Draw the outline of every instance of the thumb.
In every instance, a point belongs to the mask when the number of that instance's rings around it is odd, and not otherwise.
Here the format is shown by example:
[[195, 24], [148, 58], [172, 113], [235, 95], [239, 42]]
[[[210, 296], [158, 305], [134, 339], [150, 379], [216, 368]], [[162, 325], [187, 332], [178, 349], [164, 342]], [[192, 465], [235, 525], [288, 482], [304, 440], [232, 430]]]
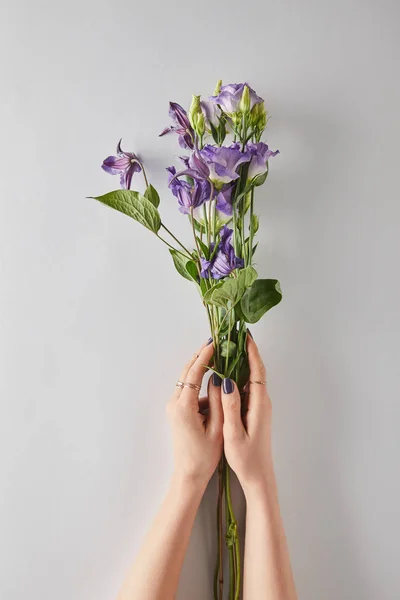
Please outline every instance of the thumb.
[[222, 383], [222, 395], [221, 393], [224, 418], [224, 436], [235, 437], [240, 437], [245, 431], [241, 416], [241, 401], [239, 391], [233, 379], [225, 378]]

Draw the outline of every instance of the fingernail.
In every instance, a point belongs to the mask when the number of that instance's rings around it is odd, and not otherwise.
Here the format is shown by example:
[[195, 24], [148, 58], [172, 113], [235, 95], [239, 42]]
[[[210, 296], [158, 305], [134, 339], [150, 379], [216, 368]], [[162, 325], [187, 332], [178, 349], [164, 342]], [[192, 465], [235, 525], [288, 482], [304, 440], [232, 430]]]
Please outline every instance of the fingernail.
[[212, 382], [214, 386], [219, 387], [221, 386], [222, 380], [220, 376], [216, 373], [213, 373], [212, 378]]
[[207, 342], [207, 346], [211, 344], [213, 342], [213, 338], [211, 337], [210, 337]]
[[223, 390], [225, 394], [231, 394], [234, 390], [234, 386], [233, 381], [229, 378], [224, 378], [222, 386], [223, 386]]
[[247, 332], [250, 336], [253, 340], [254, 339], [252, 334], [250, 330], [247, 328]]

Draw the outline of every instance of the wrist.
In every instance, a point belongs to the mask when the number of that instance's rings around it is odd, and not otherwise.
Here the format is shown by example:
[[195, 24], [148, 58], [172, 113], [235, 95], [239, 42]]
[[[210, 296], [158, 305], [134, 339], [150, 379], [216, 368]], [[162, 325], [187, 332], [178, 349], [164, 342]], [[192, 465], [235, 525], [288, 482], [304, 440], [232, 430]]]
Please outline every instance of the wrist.
[[180, 494], [189, 495], [194, 498], [198, 497], [201, 499], [206, 489], [208, 484], [208, 480], [206, 480], [202, 477], [191, 475], [177, 471], [175, 471], [172, 476], [171, 481], [171, 488], [178, 491]]
[[265, 499], [277, 494], [277, 487], [275, 473], [272, 464], [270, 467], [255, 477], [241, 482], [242, 487], [247, 503], [261, 498]]

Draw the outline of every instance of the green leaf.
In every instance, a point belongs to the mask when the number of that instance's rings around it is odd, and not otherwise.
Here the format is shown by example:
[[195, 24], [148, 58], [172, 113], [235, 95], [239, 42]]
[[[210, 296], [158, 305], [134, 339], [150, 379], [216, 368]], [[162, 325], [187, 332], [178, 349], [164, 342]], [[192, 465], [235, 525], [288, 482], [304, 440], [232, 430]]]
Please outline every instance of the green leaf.
[[259, 219], [257, 215], [253, 213], [252, 218], [252, 223], [253, 233], [255, 233], [258, 231], [259, 227]]
[[207, 370], [217, 374], [221, 379], [223, 379], [225, 378], [224, 374], [221, 373], [214, 368], [204, 364], [202, 366], [206, 368]]
[[257, 323], [265, 313], [280, 302], [282, 298], [282, 294], [279, 281], [275, 279], [258, 279], [253, 284], [251, 288], [247, 289], [241, 300], [240, 308], [246, 322], [249, 323]]
[[93, 198], [112, 208], [132, 218], [156, 234], [161, 227], [161, 217], [156, 207], [146, 198], [138, 192], [130, 190], [117, 190], [98, 197]]
[[155, 208], [158, 208], [160, 202], [160, 198], [158, 193], [154, 187], [150, 184], [149, 184], [144, 193], [144, 197], [145, 197], [152, 203]]
[[243, 286], [245, 288], [250, 288], [253, 284], [254, 282], [257, 278], [257, 273], [256, 271], [253, 267], [249, 266], [239, 271], [239, 277], [238, 275], [239, 283], [239, 284]]
[[198, 283], [198, 272], [195, 261], [189, 260], [186, 264], [186, 271], [189, 275], [191, 280], [196, 281], [194, 282]]
[[205, 293], [203, 298], [206, 303], [212, 303], [211, 300], [212, 295], [216, 289], [220, 288], [222, 286], [222, 282], [220, 282], [216, 284]]
[[229, 305], [234, 306], [240, 299], [240, 288], [239, 284], [238, 279], [234, 278], [229, 278], [220, 285], [214, 287], [213, 291], [208, 300], [209, 303], [220, 307], [227, 308]]
[[209, 247], [201, 240], [199, 236], [196, 236], [197, 240], [205, 258], [208, 260], [209, 258]]
[[218, 131], [211, 121], [209, 123], [212, 136], [216, 144], [219, 144], [219, 133]]
[[235, 356], [237, 347], [235, 343], [231, 341], [224, 340], [221, 344], [221, 356], [230, 358], [234, 356]]
[[177, 251], [172, 249], [168, 249], [171, 255], [176, 269], [181, 276], [188, 280], [192, 281], [192, 277], [189, 274], [187, 270], [187, 265], [189, 261]]
[[251, 185], [256, 187], [262, 185], [266, 180], [268, 176], [269, 168], [268, 161], [267, 164], [267, 170], [263, 173], [257, 175], [252, 179], [251, 184]]

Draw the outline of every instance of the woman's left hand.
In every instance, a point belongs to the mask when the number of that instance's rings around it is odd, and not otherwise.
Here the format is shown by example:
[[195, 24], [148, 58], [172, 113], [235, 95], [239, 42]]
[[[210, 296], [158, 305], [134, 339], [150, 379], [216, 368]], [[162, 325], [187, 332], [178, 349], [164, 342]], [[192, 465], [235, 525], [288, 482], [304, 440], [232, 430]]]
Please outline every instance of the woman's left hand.
[[[211, 377], [208, 388], [208, 399], [199, 399], [199, 390], [188, 387], [177, 387], [167, 406], [167, 410], [173, 434], [175, 469], [175, 476], [186, 481], [196, 483], [201, 487], [205, 487], [213, 474], [221, 457], [223, 444], [223, 416], [220, 387], [214, 386]], [[195, 354], [182, 371], [179, 381], [201, 386], [203, 378], [213, 354], [213, 344], [209, 343], [202, 346], [199, 352]]]

